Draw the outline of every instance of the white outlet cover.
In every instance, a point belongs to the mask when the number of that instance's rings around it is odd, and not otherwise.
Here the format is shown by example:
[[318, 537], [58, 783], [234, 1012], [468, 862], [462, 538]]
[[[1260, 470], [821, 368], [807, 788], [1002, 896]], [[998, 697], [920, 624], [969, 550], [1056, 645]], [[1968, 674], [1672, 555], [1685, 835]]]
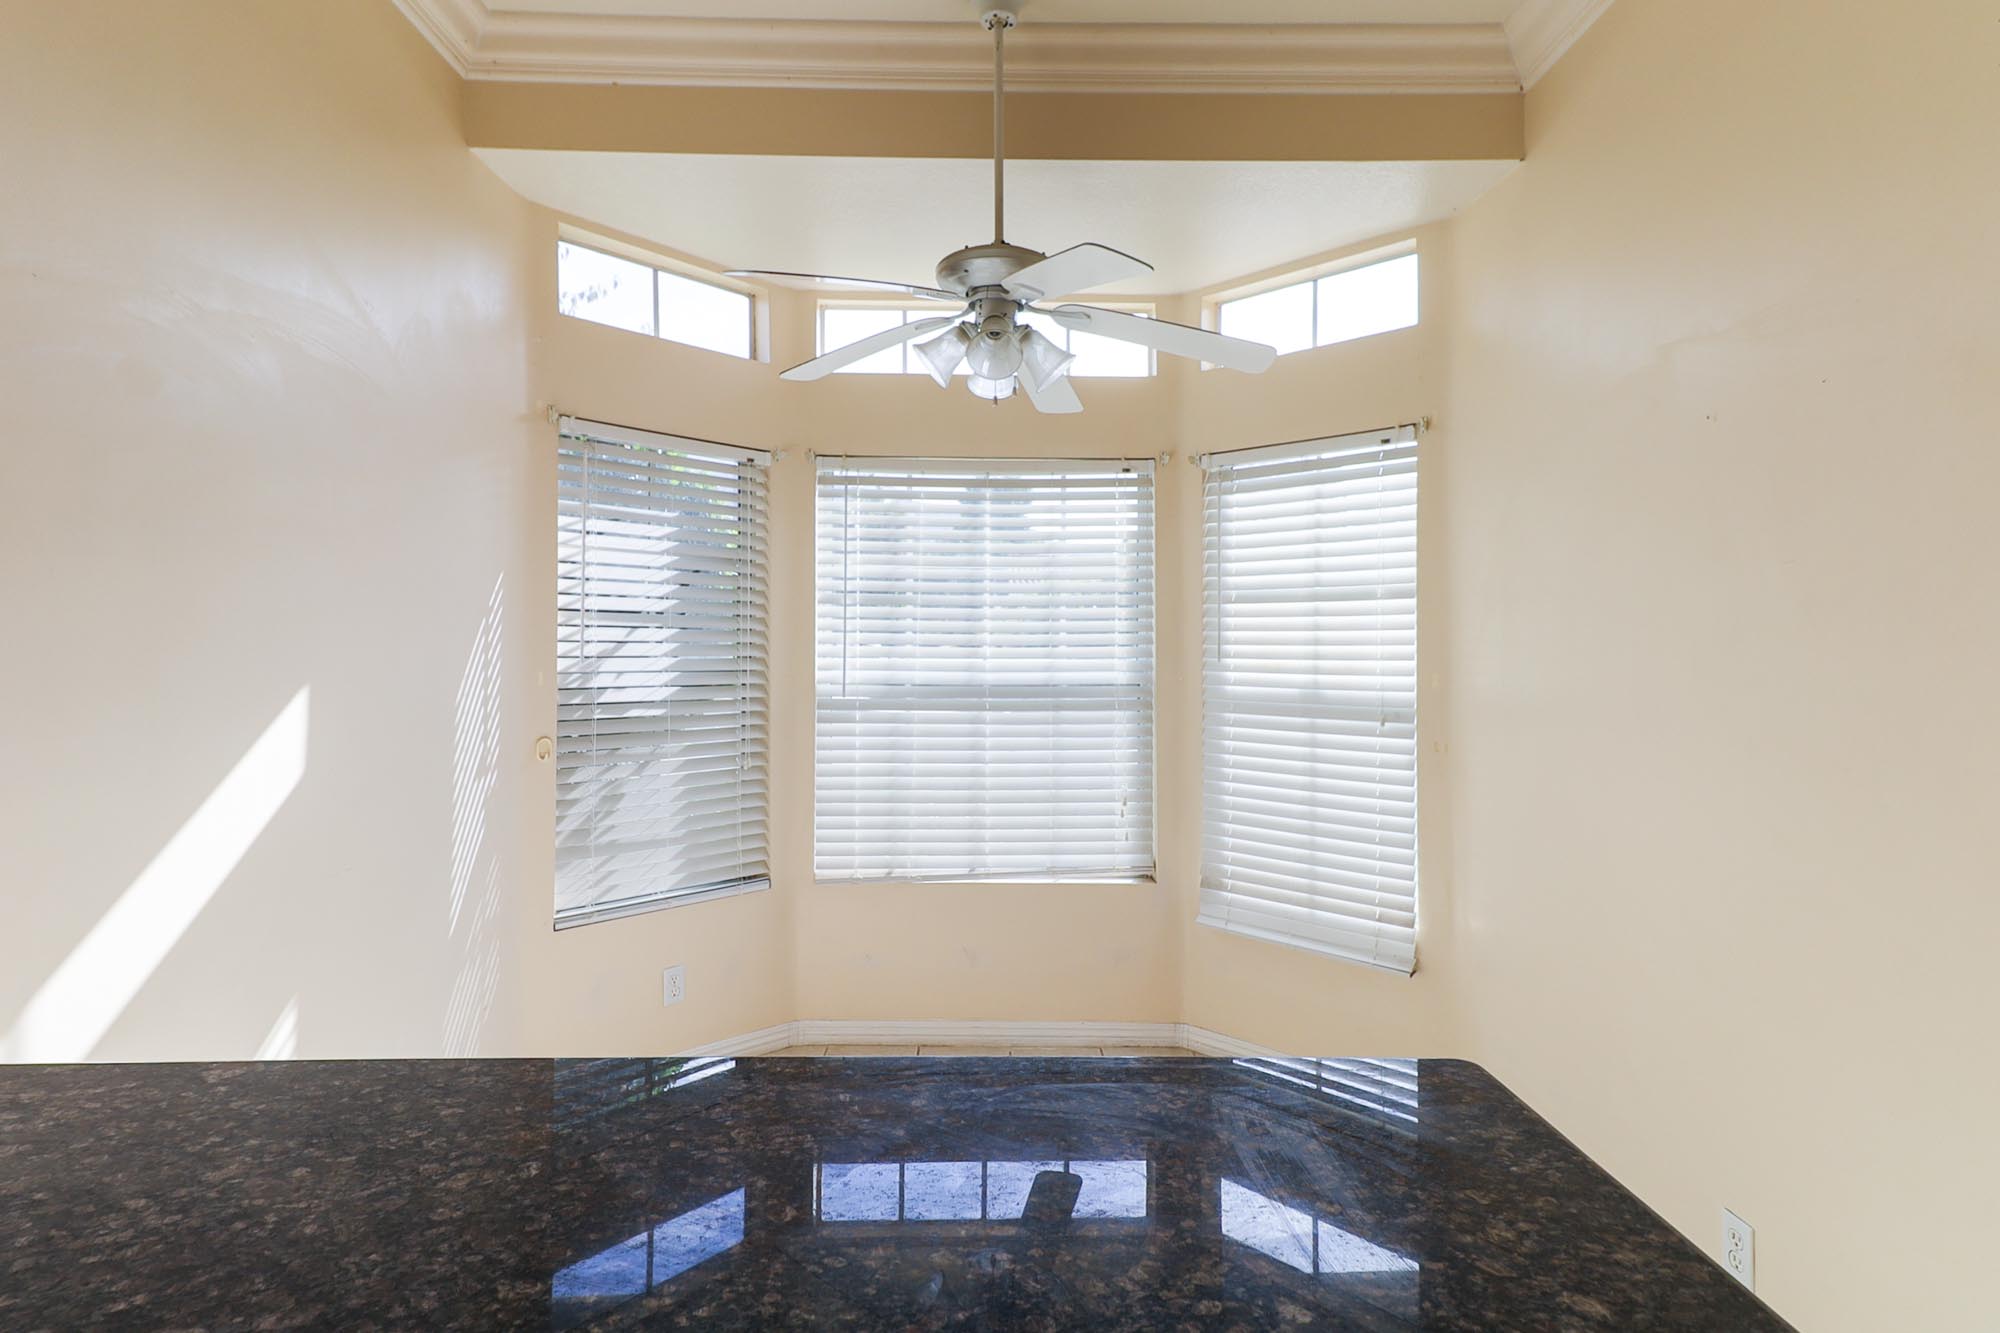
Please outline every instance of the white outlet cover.
[[1755, 1290], [1755, 1242], [1754, 1227], [1726, 1207], [1723, 1211], [1723, 1241], [1722, 1262], [1726, 1270], [1747, 1288]]
[[676, 965], [663, 970], [663, 1005], [672, 1005], [681, 1001], [685, 995], [685, 972], [684, 965]]

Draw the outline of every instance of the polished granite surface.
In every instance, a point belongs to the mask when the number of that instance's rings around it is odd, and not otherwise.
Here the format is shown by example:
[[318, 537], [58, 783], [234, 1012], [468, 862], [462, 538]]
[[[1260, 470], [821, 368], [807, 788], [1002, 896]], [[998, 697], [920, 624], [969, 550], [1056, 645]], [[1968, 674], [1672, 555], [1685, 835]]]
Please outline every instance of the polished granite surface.
[[465, 1061], [0, 1067], [0, 1328], [954, 1328], [1491, 1330], [1782, 1329], [1785, 1325], [1476, 1066], [1450, 1061], [1107, 1059], [761, 1059], [732, 1060]]

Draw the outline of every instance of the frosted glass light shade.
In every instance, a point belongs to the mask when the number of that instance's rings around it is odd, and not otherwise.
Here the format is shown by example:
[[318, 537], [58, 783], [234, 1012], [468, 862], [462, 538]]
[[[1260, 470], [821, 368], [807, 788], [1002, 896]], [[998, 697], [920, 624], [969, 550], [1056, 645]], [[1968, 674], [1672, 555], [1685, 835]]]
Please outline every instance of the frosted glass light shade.
[[975, 373], [969, 376], [969, 388], [976, 396], [995, 401], [1006, 399], [1014, 393], [1016, 382], [1014, 376], [1009, 375], [1004, 378], [994, 379]]
[[1065, 351], [1040, 332], [1031, 328], [1023, 328], [1017, 338], [1022, 351], [1021, 373], [1029, 378], [1036, 392], [1045, 389], [1075, 361], [1075, 355]]
[[965, 356], [972, 339], [964, 324], [956, 324], [943, 334], [933, 339], [915, 345], [912, 349], [919, 357], [926, 370], [940, 387], [948, 387], [953, 373]]
[[993, 339], [982, 336], [974, 339], [967, 353], [967, 360], [973, 374], [992, 380], [1010, 379], [1021, 367], [1023, 354], [1017, 335]]

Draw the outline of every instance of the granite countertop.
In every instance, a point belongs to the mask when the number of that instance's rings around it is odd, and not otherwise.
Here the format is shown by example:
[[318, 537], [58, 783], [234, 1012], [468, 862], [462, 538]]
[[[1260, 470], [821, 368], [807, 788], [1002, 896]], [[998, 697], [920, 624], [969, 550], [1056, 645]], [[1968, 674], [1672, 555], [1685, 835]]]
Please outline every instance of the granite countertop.
[[99, 1328], [1325, 1328], [1371, 1330], [1778, 1330], [1787, 1326], [1478, 1067], [1453, 1060], [753, 1059], [0, 1066], [0, 1328]]

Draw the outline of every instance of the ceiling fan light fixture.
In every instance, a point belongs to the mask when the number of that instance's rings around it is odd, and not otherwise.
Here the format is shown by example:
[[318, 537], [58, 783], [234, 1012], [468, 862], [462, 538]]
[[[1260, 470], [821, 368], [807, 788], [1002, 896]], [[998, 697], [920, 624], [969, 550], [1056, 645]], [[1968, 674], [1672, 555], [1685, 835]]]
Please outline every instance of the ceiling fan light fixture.
[[962, 364], [969, 370], [969, 386], [976, 397], [999, 402], [1021, 388], [1039, 413], [1066, 414], [1083, 410], [1068, 373], [1075, 357], [1041, 332], [1023, 329], [1020, 321], [1029, 316], [1051, 319], [1057, 327], [1252, 373], [1266, 370], [1278, 355], [1273, 347], [1213, 331], [1094, 306], [1065, 305], [1050, 309], [1036, 304], [1053, 294], [1091, 292], [1150, 273], [1150, 264], [1098, 243], [1084, 243], [1049, 255], [1006, 241], [1004, 228], [1005, 120], [1004, 37], [1016, 22], [1021, 0], [974, 0], [993, 42], [993, 242], [964, 247], [945, 256], [935, 268], [937, 286], [826, 277], [774, 270], [731, 270], [732, 274], [793, 285], [801, 281], [839, 287], [890, 290], [959, 308], [959, 315], [901, 323], [833, 349], [780, 372], [787, 381], [813, 381], [887, 351], [915, 347], [927, 372], [943, 388]]
[[919, 355], [927, 371], [940, 387], [948, 387], [954, 371], [965, 358], [973, 338], [963, 323], [954, 326], [938, 337], [915, 345], [912, 350]]
[[973, 339], [966, 358], [972, 372], [976, 375], [992, 380], [1010, 379], [1022, 366], [1023, 351], [1009, 324], [999, 337], [992, 337], [983, 332]]
[[1029, 378], [1033, 388], [1039, 391], [1047, 388], [1061, 375], [1067, 371], [1076, 358], [1074, 354], [1065, 351], [1036, 329], [1024, 327], [1018, 336], [1022, 357], [1021, 374]]

